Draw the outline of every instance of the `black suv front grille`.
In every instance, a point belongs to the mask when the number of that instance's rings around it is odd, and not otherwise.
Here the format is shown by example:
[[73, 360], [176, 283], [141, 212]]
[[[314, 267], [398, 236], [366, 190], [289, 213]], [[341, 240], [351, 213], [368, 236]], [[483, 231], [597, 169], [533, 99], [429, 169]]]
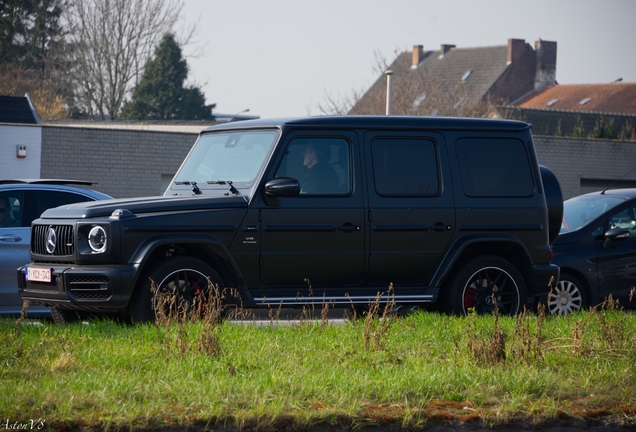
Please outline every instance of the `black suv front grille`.
[[[33, 254], [48, 256], [66, 256], [73, 255], [74, 251], [74, 246], [73, 225], [33, 225], [31, 235], [31, 250]], [[54, 230], [55, 236], [49, 236], [49, 229]], [[52, 249], [52, 254], [48, 251]], [[52, 247], [54, 243], [54, 250]]]
[[25, 291], [46, 292], [51, 292], [56, 293], [60, 291], [57, 281], [57, 277], [52, 283], [37, 282], [29, 281], [25, 281]]

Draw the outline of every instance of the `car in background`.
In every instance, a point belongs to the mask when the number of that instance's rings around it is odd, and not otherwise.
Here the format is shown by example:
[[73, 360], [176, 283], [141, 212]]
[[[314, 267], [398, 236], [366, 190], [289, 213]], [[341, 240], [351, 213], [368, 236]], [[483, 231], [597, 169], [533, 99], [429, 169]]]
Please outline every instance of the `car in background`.
[[560, 279], [548, 297], [547, 305], [551, 314], [563, 314], [577, 311], [600, 304], [610, 296], [624, 307], [628, 308], [636, 306], [636, 295], [632, 295], [632, 290], [636, 285], [636, 189], [627, 189], [605, 190], [574, 197], [564, 202], [564, 213], [561, 231], [553, 245], [554, 258], [552, 262], [561, 268]]
[[[85, 181], [54, 179], [20, 179], [18, 180], [0, 180], [0, 315], [19, 315], [21, 311], [23, 302], [18, 292], [16, 269], [30, 261], [31, 222], [39, 217], [47, 209], [73, 203], [112, 199], [112, 197], [89, 188], [93, 183]], [[29, 309], [29, 316], [46, 316], [51, 315], [49, 309], [38, 305], [32, 304]]]

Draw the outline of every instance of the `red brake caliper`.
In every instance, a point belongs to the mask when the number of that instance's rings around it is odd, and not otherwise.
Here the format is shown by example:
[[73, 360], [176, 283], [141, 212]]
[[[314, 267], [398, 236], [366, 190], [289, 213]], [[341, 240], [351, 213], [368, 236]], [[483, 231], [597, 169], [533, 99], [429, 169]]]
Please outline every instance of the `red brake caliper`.
[[196, 285], [193, 290], [193, 301], [194, 299], [198, 295], [200, 296], [199, 307], [199, 311], [201, 315], [202, 315], [205, 309], [205, 300], [202, 294], [203, 290], [200, 285], [195, 281], [197, 280], [191, 280], [190, 283], [192, 285], [196, 284]]
[[474, 300], [475, 295], [475, 291], [472, 289], [468, 289], [465, 291], [464, 298], [464, 308], [467, 309], [475, 306], [475, 298]]

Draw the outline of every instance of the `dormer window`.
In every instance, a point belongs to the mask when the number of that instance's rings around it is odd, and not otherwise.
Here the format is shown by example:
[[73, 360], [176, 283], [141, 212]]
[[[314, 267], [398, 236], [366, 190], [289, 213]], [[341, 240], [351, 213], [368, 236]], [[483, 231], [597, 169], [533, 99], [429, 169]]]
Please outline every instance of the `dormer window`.
[[413, 107], [417, 107], [426, 99], [427, 95], [424, 94], [416, 98], [413, 103]]
[[471, 75], [472, 71], [473, 70], [469, 70], [462, 76], [461, 81], [463, 81], [467, 80], [467, 78]]
[[584, 99], [579, 102], [579, 105], [584, 105], [591, 101], [593, 99], [589, 97], [588, 97]]
[[557, 99], [553, 99], [549, 101], [546, 105], [548, 106], [552, 106], [556, 104], [559, 100], [558, 97]]

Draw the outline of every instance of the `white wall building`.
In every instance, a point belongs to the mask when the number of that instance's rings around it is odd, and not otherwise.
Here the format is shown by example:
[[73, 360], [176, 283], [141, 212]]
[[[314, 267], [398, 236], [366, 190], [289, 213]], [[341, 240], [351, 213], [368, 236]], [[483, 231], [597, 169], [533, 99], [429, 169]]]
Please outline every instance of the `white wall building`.
[[0, 96], [0, 179], [40, 178], [41, 168], [42, 138], [42, 130], [39, 119], [27, 94], [23, 97]]

